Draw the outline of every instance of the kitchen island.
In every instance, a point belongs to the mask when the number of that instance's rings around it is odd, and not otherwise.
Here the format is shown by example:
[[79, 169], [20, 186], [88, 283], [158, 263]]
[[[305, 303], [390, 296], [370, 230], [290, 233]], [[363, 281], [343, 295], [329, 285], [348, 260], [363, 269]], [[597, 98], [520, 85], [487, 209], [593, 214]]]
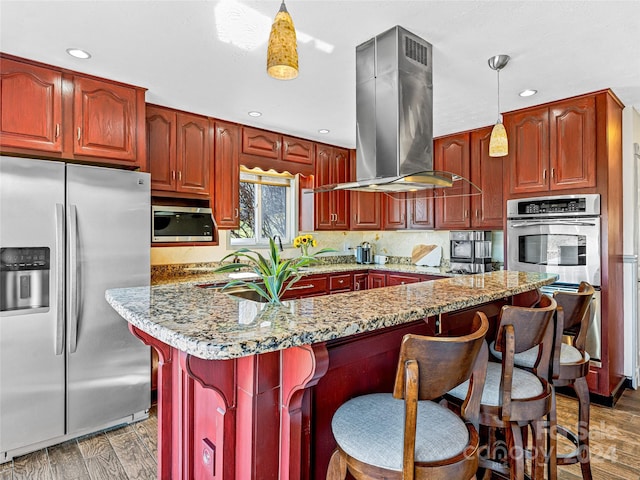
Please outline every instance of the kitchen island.
[[556, 275], [504, 271], [294, 300], [275, 306], [232, 297], [215, 289], [201, 288], [191, 283], [107, 290], [106, 299], [129, 323], [132, 333], [157, 350], [160, 358], [158, 412], [159, 428], [158, 479], [283, 479], [324, 478], [329, 456], [334, 447], [330, 426], [331, 417], [340, 404], [353, 396], [376, 391], [391, 391], [401, 338], [405, 333], [431, 334], [428, 320], [452, 312], [487, 308], [494, 318], [500, 305], [511, 302], [512, 297], [553, 282]]

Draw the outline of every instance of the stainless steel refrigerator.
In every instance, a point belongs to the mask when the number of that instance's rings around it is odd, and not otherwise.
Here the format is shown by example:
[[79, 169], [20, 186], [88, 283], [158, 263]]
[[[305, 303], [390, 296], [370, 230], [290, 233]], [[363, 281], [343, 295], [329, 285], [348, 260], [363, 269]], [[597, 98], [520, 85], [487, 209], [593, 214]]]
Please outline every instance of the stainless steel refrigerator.
[[150, 351], [128, 331], [127, 323], [107, 304], [104, 295], [108, 288], [148, 285], [150, 276], [150, 177], [146, 173], [22, 158], [0, 157], [0, 463], [22, 454], [78, 436], [147, 417], [150, 404]]

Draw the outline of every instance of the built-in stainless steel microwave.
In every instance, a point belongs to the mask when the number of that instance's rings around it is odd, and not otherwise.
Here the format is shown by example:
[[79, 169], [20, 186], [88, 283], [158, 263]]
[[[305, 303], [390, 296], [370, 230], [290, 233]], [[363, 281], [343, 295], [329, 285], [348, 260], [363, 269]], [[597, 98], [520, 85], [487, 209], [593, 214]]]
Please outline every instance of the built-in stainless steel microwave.
[[194, 207], [164, 206], [153, 205], [152, 208], [152, 242], [209, 242], [215, 240], [216, 230], [216, 225], [210, 208]]

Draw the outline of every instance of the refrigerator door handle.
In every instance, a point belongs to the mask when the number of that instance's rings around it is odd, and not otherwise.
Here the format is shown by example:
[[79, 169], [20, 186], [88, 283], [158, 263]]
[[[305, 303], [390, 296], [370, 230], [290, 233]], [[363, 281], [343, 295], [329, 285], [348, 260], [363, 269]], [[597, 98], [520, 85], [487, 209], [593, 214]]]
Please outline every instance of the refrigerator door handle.
[[57, 301], [56, 324], [55, 349], [55, 355], [63, 355], [65, 328], [64, 291], [65, 291], [64, 284], [65, 279], [64, 270], [64, 205], [57, 202], [55, 206], [56, 218], [56, 259]]
[[77, 346], [78, 314], [78, 264], [77, 257], [78, 241], [77, 216], [76, 205], [70, 205], [69, 210], [69, 302], [69, 353], [75, 353]]

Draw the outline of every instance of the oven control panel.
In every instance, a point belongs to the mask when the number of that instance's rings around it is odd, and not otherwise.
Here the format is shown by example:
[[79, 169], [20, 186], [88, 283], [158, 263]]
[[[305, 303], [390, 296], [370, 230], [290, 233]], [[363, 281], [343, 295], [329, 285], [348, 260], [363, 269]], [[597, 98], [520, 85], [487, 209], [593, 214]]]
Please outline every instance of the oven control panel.
[[588, 194], [584, 195], [574, 195], [507, 200], [507, 214], [508, 218], [519, 217], [552, 216], [573, 216], [577, 215], [581, 216], [596, 215], [600, 215], [600, 196], [597, 194]]

